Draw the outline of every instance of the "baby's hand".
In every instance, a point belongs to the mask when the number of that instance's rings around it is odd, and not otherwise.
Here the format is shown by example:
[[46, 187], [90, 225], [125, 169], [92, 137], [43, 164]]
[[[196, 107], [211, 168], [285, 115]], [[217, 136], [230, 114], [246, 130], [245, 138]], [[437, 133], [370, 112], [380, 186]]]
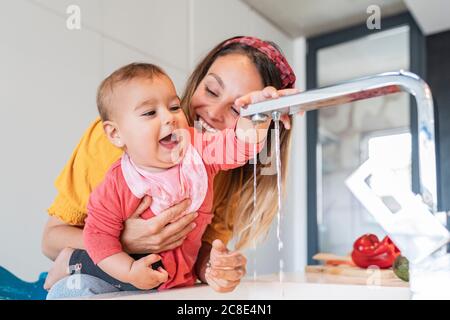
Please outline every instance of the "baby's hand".
[[233, 291], [238, 285], [246, 273], [246, 265], [247, 261], [244, 255], [238, 251], [230, 252], [221, 240], [215, 239], [211, 249], [209, 265], [206, 269], [205, 274], [206, 281], [215, 291], [224, 293]]
[[156, 270], [152, 270], [152, 264], [162, 259], [160, 256], [155, 254], [151, 254], [138, 260], [134, 261], [131, 267], [129, 276], [130, 278], [129, 283], [138, 288], [143, 290], [147, 290], [152, 289], [156, 287], [160, 284], [168, 280], [168, 275], [167, 271], [160, 267]]

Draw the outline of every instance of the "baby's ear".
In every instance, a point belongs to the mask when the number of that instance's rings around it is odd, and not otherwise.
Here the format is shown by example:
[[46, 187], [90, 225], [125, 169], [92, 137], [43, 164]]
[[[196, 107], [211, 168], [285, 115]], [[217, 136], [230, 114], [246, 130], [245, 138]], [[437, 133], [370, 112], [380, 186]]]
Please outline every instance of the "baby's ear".
[[110, 142], [119, 148], [123, 148], [125, 144], [123, 140], [121, 139], [120, 132], [116, 123], [112, 121], [104, 121], [103, 123], [103, 127], [106, 135]]

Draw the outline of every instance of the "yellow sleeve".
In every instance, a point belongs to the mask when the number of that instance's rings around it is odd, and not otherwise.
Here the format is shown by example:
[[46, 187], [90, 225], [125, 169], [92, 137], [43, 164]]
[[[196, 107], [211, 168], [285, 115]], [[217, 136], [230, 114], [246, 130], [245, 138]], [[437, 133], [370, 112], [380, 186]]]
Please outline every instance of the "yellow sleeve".
[[60, 174], [56, 179], [55, 183], [58, 193], [52, 204], [48, 210], [49, 215], [57, 217], [67, 223], [75, 225], [84, 225], [84, 220], [87, 214], [86, 206], [91, 192], [104, 178], [106, 173], [113, 163], [119, 159], [122, 154], [122, 150], [111, 144], [104, 133], [101, 121], [98, 117], [86, 131]]

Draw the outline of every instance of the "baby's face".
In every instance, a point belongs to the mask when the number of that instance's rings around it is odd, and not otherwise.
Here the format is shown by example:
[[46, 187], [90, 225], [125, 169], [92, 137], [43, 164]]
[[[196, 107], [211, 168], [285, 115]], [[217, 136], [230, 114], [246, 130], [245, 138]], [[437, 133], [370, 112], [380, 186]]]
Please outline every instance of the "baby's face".
[[184, 131], [179, 129], [187, 129], [188, 125], [185, 115], [180, 106], [180, 102], [172, 81], [166, 76], [160, 75], [151, 79], [137, 78], [117, 86], [111, 98], [112, 106], [112, 116], [117, 125], [121, 141], [134, 163], [150, 171], [158, 171], [158, 168], [166, 169], [171, 167], [181, 160], [186, 144], [185, 140], [181, 141], [181, 135], [176, 133]]

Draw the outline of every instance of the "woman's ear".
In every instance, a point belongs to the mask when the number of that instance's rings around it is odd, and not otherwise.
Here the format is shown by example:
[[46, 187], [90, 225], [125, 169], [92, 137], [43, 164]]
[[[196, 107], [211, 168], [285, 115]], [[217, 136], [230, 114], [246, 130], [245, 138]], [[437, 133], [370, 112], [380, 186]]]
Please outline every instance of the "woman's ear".
[[120, 132], [116, 123], [112, 121], [104, 121], [103, 123], [103, 127], [106, 135], [110, 142], [119, 148], [123, 148], [125, 144], [124, 143], [121, 138], [120, 133]]

